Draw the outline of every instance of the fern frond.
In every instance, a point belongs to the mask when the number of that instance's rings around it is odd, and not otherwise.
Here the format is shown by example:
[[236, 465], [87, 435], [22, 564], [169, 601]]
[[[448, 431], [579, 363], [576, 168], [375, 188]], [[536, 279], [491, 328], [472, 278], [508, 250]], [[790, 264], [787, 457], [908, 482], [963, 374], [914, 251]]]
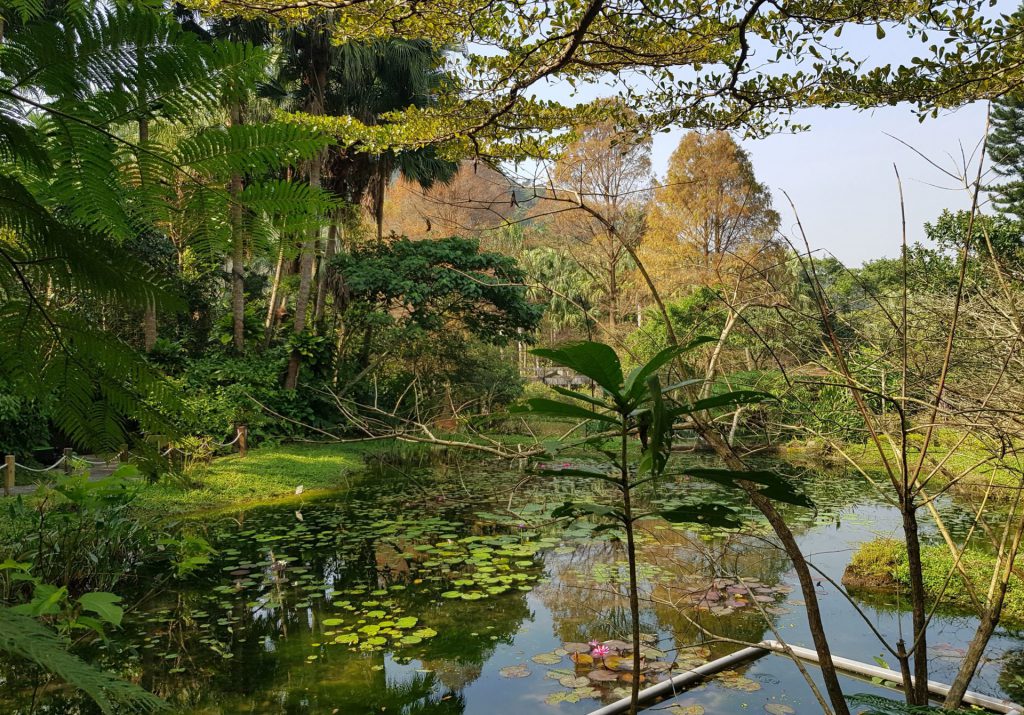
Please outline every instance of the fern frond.
[[273, 124], [232, 126], [211, 128], [179, 143], [176, 153], [178, 163], [196, 171], [224, 176], [234, 173], [257, 173], [274, 169], [312, 156], [330, 143], [328, 138], [322, 133], [300, 125], [282, 122]]
[[54, 632], [34, 619], [14, 612], [10, 608], [0, 606], [0, 650], [12, 656], [25, 659], [56, 675], [69, 684], [83, 691], [108, 715], [120, 712], [151, 713], [168, 708], [164, 701], [138, 686], [94, 667], [68, 651], [64, 644]]

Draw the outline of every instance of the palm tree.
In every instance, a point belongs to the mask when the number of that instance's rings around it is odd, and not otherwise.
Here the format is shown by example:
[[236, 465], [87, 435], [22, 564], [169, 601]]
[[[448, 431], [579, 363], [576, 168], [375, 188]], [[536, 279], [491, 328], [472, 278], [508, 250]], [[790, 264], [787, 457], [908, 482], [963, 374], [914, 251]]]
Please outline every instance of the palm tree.
[[[386, 113], [411, 107], [422, 108], [432, 105], [448, 78], [443, 68], [445, 51], [430, 41], [390, 38], [367, 42], [354, 42], [340, 46], [337, 60], [332, 67], [328, 106], [330, 114], [351, 116], [368, 125], [379, 124]], [[396, 172], [426, 189], [437, 182], [449, 182], [458, 170], [458, 163], [438, 157], [435, 146], [400, 152], [388, 151], [358, 160], [349, 153], [336, 155], [333, 167], [339, 171], [340, 187], [353, 203], [365, 202], [375, 223], [377, 239], [382, 240], [385, 193]]]
[[[385, 39], [332, 46], [329, 25], [324, 19], [290, 31], [285, 38], [285, 50], [278, 85], [289, 90], [287, 104], [311, 115], [351, 116], [368, 125], [381, 123], [385, 113], [409, 107], [426, 107], [433, 103], [446, 78], [442, 68], [444, 52], [427, 40]], [[458, 163], [439, 158], [434, 147], [398, 153], [367, 154], [352, 148], [332, 146], [322, 161], [310, 161], [308, 171], [310, 184], [323, 185], [335, 196], [353, 204], [367, 203], [376, 224], [378, 240], [382, 239], [383, 207], [386, 189], [396, 171], [427, 188], [437, 181], [450, 181], [457, 171]], [[296, 336], [305, 331], [320, 232], [316, 231], [300, 252], [300, 280], [296, 297], [293, 327]], [[296, 349], [292, 352], [284, 385], [291, 390], [297, 386], [301, 357]], [[319, 319], [324, 308], [326, 271], [321, 269], [318, 273], [314, 318]], [[338, 219], [336, 215], [323, 252], [321, 266], [336, 252]]]

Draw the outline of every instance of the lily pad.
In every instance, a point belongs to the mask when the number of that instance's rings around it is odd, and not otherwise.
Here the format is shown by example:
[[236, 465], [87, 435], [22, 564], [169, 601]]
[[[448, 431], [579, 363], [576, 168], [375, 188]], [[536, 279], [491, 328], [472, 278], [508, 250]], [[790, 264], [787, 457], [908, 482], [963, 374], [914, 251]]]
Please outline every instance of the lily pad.
[[500, 675], [507, 678], [523, 678], [528, 677], [531, 673], [526, 665], [515, 665], [503, 667], [499, 671]]
[[565, 687], [572, 689], [581, 688], [589, 686], [590, 680], [586, 677], [568, 676], [564, 676], [559, 678], [558, 682]]
[[562, 648], [569, 653], [590, 653], [591, 647], [588, 643], [568, 642], [563, 644]]
[[562, 657], [554, 653], [542, 653], [532, 657], [531, 660], [536, 663], [546, 665], [553, 665], [562, 661]]
[[692, 704], [684, 705], [680, 704], [671, 706], [668, 710], [669, 715], [704, 715], [705, 710], [702, 705]]

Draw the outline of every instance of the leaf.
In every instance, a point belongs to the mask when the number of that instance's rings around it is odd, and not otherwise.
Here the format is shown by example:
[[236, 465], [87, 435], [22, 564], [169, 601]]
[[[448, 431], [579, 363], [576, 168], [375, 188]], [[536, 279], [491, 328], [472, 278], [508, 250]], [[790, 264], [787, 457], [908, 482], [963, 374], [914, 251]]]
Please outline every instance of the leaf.
[[730, 488], [739, 489], [738, 480], [743, 480], [762, 485], [758, 491], [765, 496], [773, 500], [813, 509], [814, 504], [808, 497], [795, 489], [786, 478], [776, 472], [767, 470], [759, 470], [739, 471], [726, 469], [704, 468], [687, 468], [682, 473], [705, 480], [714, 482]]
[[571, 369], [591, 379], [614, 397], [620, 398], [624, 379], [619, 359], [613, 348], [603, 343], [583, 341], [565, 345], [557, 349], [533, 349], [532, 354], [548, 359], [557, 364]]
[[59, 604], [68, 596], [66, 587], [58, 587], [48, 584], [37, 584], [34, 589], [32, 601], [10, 608], [13, 613], [24, 614], [34, 616], [54, 615], [60, 612]]
[[737, 517], [737, 512], [732, 508], [718, 504], [704, 504], [700, 505], [682, 505], [657, 512], [656, 515], [672, 523], [697, 523], [708, 526], [727, 528], [738, 528], [743, 524]]
[[503, 677], [508, 678], [524, 678], [530, 676], [530, 671], [526, 665], [513, 665], [504, 667], [499, 670], [499, 674]]
[[647, 380], [648, 393], [651, 397], [650, 420], [648, 427], [648, 443], [641, 460], [638, 471], [639, 474], [649, 473], [655, 478], [662, 474], [667, 465], [671, 450], [672, 434], [672, 418], [665, 407], [659, 380], [656, 375], [650, 375]]
[[71, 685], [84, 691], [93, 699], [104, 713], [153, 712], [167, 708], [166, 703], [134, 684], [120, 679], [96, 668], [68, 652], [56, 633], [33, 619], [14, 613], [12, 609], [0, 607], [0, 652], [13, 656], [24, 658], [55, 674]]
[[534, 656], [530, 659], [536, 663], [546, 665], [553, 665], [562, 661], [562, 657], [554, 653], [542, 653]]
[[123, 617], [123, 608], [117, 604], [121, 602], [121, 598], [115, 594], [106, 592], [88, 592], [77, 599], [82, 610], [96, 614], [103, 621], [116, 626], [120, 625]]
[[509, 413], [530, 413], [553, 417], [559, 417], [586, 420], [595, 420], [617, 425], [619, 421], [610, 415], [598, 413], [587, 409], [580, 406], [544, 398], [534, 398], [527, 401], [525, 406], [516, 406], [509, 409]]
[[674, 346], [661, 350], [645, 364], [632, 370], [625, 381], [623, 390], [627, 397], [637, 399], [647, 385], [647, 378], [653, 375], [663, 366], [686, 350], [686, 348]]

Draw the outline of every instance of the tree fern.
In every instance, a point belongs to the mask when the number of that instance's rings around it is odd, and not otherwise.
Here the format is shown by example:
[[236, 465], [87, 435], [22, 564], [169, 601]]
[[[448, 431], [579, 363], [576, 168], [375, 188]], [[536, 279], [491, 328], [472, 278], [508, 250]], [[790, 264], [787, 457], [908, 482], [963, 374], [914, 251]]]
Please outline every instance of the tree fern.
[[34, 619], [14, 612], [9, 608], [0, 606], [0, 651], [14, 657], [25, 659], [53, 673], [69, 684], [81, 690], [94, 700], [104, 713], [121, 713], [126, 712], [147, 713], [154, 712], [167, 708], [166, 703], [154, 695], [134, 684], [120, 679], [89, 664], [66, 650], [65, 645], [55, 633]]

